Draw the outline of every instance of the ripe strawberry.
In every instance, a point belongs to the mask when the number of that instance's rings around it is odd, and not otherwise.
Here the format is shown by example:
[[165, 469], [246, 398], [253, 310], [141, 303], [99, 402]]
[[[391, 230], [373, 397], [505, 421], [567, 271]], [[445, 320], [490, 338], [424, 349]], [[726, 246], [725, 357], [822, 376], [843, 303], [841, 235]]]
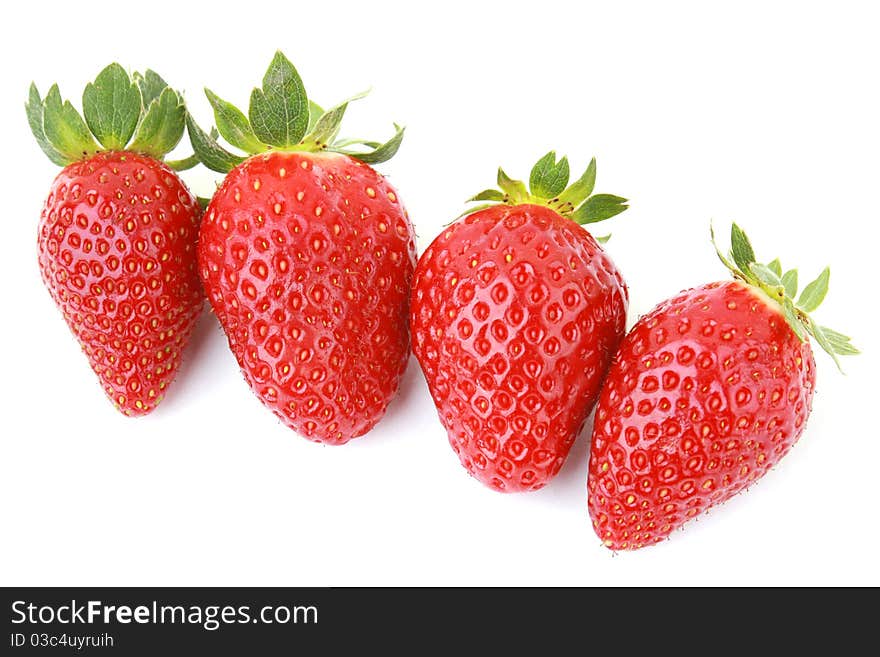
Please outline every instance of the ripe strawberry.
[[614, 550], [635, 549], [657, 543], [692, 517], [728, 499], [765, 474], [788, 452], [803, 432], [810, 411], [815, 385], [815, 365], [808, 334], [837, 361], [836, 356], [857, 353], [847, 337], [816, 324], [809, 316], [826, 296], [830, 270], [826, 270], [803, 290], [796, 303], [797, 273], [794, 269], [783, 274], [778, 259], [766, 265], [757, 263], [749, 240], [735, 223], [732, 228], [732, 255], [718, 255], [738, 280], [712, 283], [685, 291], [660, 305], [639, 320], [622, 343], [603, 386], [595, 418], [589, 465], [589, 510], [595, 530], [606, 546]]
[[593, 405], [612, 356], [624, 334], [628, 292], [619, 271], [591, 234], [579, 225], [604, 220], [626, 209], [625, 199], [608, 195], [591, 195], [595, 179], [595, 159], [583, 177], [567, 188], [569, 165], [550, 152], [535, 165], [530, 176], [530, 191], [499, 169], [498, 182], [501, 190], [486, 190], [472, 199], [498, 202], [453, 223], [428, 247], [417, 265], [413, 286], [411, 325], [414, 352], [422, 368], [451, 445], [468, 472], [491, 488], [504, 492], [538, 490], [558, 472]]
[[[396, 392], [409, 356], [408, 316], [409, 288], [415, 262], [414, 229], [392, 185], [367, 164], [385, 161], [394, 155], [403, 136], [401, 128], [387, 144], [335, 139], [348, 101], [325, 112], [307, 100], [300, 78], [292, 65], [280, 52], [275, 55], [260, 89], [253, 90], [249, 121], [244, 114], [206, 89], [219, 131], [228, 142], [253, 155], [246, 159], [225, 151], [188, 117], [189, 132], [196, 152], [209, 168], [229, 172], [210, 202], [201, 228], [198, 253], [201, 277], [209, 299], [248, 384], [263, 403], [287, 425], [310, 440], [339, 445], [367, 432], [379, 421]], [[367, 145], [369, 152], [349, 151], [351, 144]]]
[[[44, 100], [32, 84], [26, 108], [30, 126], [41, 148], [54, 163], [64, 167], [53, 183], [41, 215], [38, 238], [39, 266], [44, 282], [112, 402], [125, 415], [144, 415], [155, 408], [177, 371], [181, 353], [201, 309], [203, 297], [196, 270], [195, 245], [201, 208], [178, 176], [161, 158], [175, 147], [183, 134], [185, 109], [181, 97], [151, 70], [131, 79], [118, 63], [109, 65], [83, 91], [84, 120], [69, 102], [62, 101], [57, 85], [53, 85]], [[181, 168], [195, 164], [194, 159], [177, 163]]]

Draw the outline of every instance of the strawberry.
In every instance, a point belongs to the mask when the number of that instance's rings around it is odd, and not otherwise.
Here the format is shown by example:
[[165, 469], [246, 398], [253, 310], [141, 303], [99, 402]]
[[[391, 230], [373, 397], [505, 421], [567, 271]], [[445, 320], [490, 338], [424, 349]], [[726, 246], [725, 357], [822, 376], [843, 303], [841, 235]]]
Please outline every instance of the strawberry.
[[414, 353], [422, 368], [450, 444], [469, 474], [496, 491], [511, 492], [538, 490], [557, 474], [596, 400], [599, 387], [625, 329], [628, 293], [620, 273], [594, 237], [579, 225], [604, 220], [626, 209], [625, 199], [609, 195], [591, 195], [595, 179], [595, 159], [582, 177], [567, 188], [570, 167], [565, 157], [558, 162], [552, 151], [537, 162], [530, 175], [530, 190], [498, 169], [499, 190], [486, 190], [470, 200], [493, 201], [450, 225], [426, 250], [419, 261], [413, 283], [411, 326]]
[[695, 287], [667, 300], [639, 320], [622, 343], [603, 386], [595, 418], [589, 464], [588, 505], [594, 529], [607, 547], [615, 550], [636, 549], [659, 542], [691, 518], [738, 493], [773, 467], [800, 438], [810, 413], [816, 379], [815, 363], [808, 335], [833, 357], [857, 353], [849, 338], [815, 323], [808, 314], [817, 308], [828, 292], [829, 269], [806, 287], [795, 303], [797, 271], [783, 272], [778, 259], [766, 265], [757, 263], [750, 241], [736, 223], [732, 227], [730, 256], [718, 255], [737, 279]]
[[[385, 161], [394, 155], [404, 134], [400, 127], [387, 143], [335, 139], [349, 100], [325, 112], [309, 101], [294, 67], [279, 51], [271, 63], [261, 88], [253, 91], [248, 117], [206, 89], [220, 134], [233, 145], [250, 154], [247, 158], [229, 153], [187, 117], [194, 149], [208, 167], [228, 174], [210, 201], [200, 230], [198, 258], [203, 285], [244, 376], [258, 398], [288, 426], [312, 441], [340, 445], [369, 431], [379, 421], [396, 392], [409, 357], [408, 312], [410, 283], [415, 262], [413, 227], [395, 189], [368, 164]], [[350, 150], [355, 143], [370, 149]]]
[[42, 210], [38, 235], [39, 265], [43, 281], [112, 402], [124, 415], [143, 415], [154, 409], [176, 374], [182, 352], [202, 307], [203, 297], [196, 269], [195, 244], [201, 211], [196, 199], [168, 164], [184, 168], [198, 163], [192, 159], [166, 164], [160, 160], [178, 144], [184, 130], [185, 112], [181, 97], [152, 70], [131, 79], [121, 66], [111, 63], [83, 91], [83, 115], [61, 98], [57, 84], [52, 86], [44, 100], [32, 83], [26, 108], [30, 127], [43, 151], [55, 163], [64, 167], [53, 183]]

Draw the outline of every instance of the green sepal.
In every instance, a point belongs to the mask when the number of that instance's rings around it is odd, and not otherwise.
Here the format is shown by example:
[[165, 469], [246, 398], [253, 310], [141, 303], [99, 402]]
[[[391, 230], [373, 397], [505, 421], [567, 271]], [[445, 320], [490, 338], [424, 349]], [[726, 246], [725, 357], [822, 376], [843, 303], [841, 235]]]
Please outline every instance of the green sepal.
[[317, 121], [324, 113], [323, 108], [318, 104], [310, 99], [308, 100], [309, 113], [309, 119], [307, 133], [311, 131], [317, 122]]
[[501, 191], [494, 189], [486, 189], [470, 198], [467, 202], [484, 201], [491, 201], [500, 202], [504, 200], [504, 195]]
[[[193, 168], [201, 163], [197, 154], [194, 153], [185, 158], [165, 161], [166, 165], [176, 171], [183, 171]], [[219, 133], [213, 126], [209, 133], [209, 138], [215, 141], [219, 138]]]
[[781, 288], [784, 293], [784, 287], [779, 276], [767, 265], [755, 262], [749, 262], [745, 269], [749, 271], [753, 274], [766, 285], [776, 288]]
[[733, 260], [742, 272], [748, 272], [749, 264], [755, 262], [755, 255], [749, 239], [736, 223], [733, 223], [731, 230], [731, 253]]
[[574, 210], [571, 216], [574, 221], [582, 225], [594, 223], [608, 219], [622, 212], [628, 208], [627, 199], [609, 194], [598, 194], [588, 198], [584, 203]]
[[821, 330], [829, 344], [834, 348], [835, 353], [842, 355], [855, 355], [861, 353], [858, 349], [851, 344], [851, 338], [829, 328], [816, 325], [813, 326]]
[[792, 269], [787, 271], [782, 275], [781, 280], [784, 287], [786, 295], [792, 299], [796, 296], [798, 287], [798, 273], [796, 269]]
[[552, 199], [558, 196], [565, 188], [568, 182], [571, 171], [566, 156], [557, 162], [555, 151], [550, 151], [535, 164], [531, 171], [529, 181], [529, 189], [532, 195], [541, 198]]
[[176, 171], [183, 171], [191, 169], [198, 165], [200, 161], [197, 155], [194, 153], [187, 157], [174, 160], [166, 160], [165, 163], [168, 167]]
[[151, 101], [130, 145], [127, 150], [144, 153], [157, 158], [161, 158], [176, 147], [182, 137], [185, 126], [185, 107], [179, 95], [172, 89], [166, 86], [159, 96]]
[[470, 215], [496, 206], [494, 203], [485, 203], [467, 209], [461, 212], [449, 225], [462, 217]]
[[[176, 147], [185, 130], [185, 109], [182, 97], [175, 91], [154, 71], [148, 69], [144, 75], [136, 72], [130, 76], [119, 64], [113, 63], [104, 68], [92, 82], [86, 85], [83, 95], [83, 115], [79, 114], [70, 102], [62, 100], [57, 84], [51, 87], [46, 97], [41, 100], [36, 86], [32, 83], [26, 107], [29, 124], [41, 148], [54, 163], [63, 166], [91, 156], [103, 150], [123, 150], [141, 153], [159, 159]], [[173, 164], [193, 166], [190, 158]]]
[[142, 108], [141, 93], [136, 83], [132, 82], [127, 73], [118, 63], [112, 63], [100, 72], [94, 82], [87, 84], [83, 93], [83, 114], [88, 127], [101, 145], [110, 150], [122, 150], [131, 138], [138, 123]]
[[827, 295], [830, 276], [830, 270], [827, 266], [815, 280], [806, 285], [797, 301], [797, 306], [806, 313], [810, 313], [817, 309]]
[[43, 111], [43, 128], [46, 137], [52, 145], [69, 163], [94, 154], [100, 150], [83, 119], [69, 101], [62, 101], [57, 84], [51, 87], [44, 100]]
[[187, 111], [186, 116], [187, 129], [192, 147], [199, 159], [207, 168], [220, 173], [227, 173], [247, 158], [229, 152], [220, 146], [216, 139], [202, 130]]
[[382, 145], [381, 142], [352, 138], [348, 138], [334, 141], [333, 146], [339, 153], [339, 149], [347, 148], [348, 146], [357, 145], [362, 145], [368, 148], [375, 149]]
[[372, 151], [364, 152], [354, 152], [340, 149], [334, 145], [329, 146], [329, 150], [346, 154], [367, 164], [378, 164], [389, 160], [396, 154], [402, 142], [404, 134], [405, 128], [395, 123], [395, 133], [389, 140], [384, 143], [374, 146]]
[[147, 69], [143, 75], [136, 71], [132, 75], [133, 80], [140, 90], [142, 106], [147, 109], [154, 100], [159, 98], [165, 89], [169, 87], [166, 81], [158, 74], [154, 71]]
[[43, 120], [44, 106], [35, 83], [31, 83], [29, 91], [29, 96], [25, 106], [28, 122], [32, 132], [42, 150], [53, 163], [59, 166], [65, 166], [72, 161], [65, 157], [56, 149], [52, 145], [46, 135], [43, 126]]
[[807, 341], [808, 336], [804, 324], [800, 318], [790, 299], [784, 298], [781, 303], [783, 311], [783, 314], [787, 322], [801, 342]]
[[559, 196], [558, 201], [561, 206], [569, 205], [572, 209], [579, 205], [591, 195], [594, 189], [596, 176], [596, 160], [593, 158], [584, 174], [563, 191]]
[[592, 195], [596, 177], [596, 161], [594, 157], [582, 176], [566, 188], [571, 171], [566, 156], [557, 161], [555, 151], [550, 151], [538, 160], [531, 171], [528, 190], [522, 181], [512, 179], [502, 168], [498, 169], [497, 181], [498, 189], [487, 189], [470, 198], [467, 202], [486, 201], [515, 205], [528, 203], [545, 206], [580, 224], [590, 224], [613, 217], [627, 209], [627, 199], [609, 194]]
[[609, 235], [599, 236], [594, 236], [595, 241], [600, 244], [605, 244], [609, 241], [612, 236], [611, 234], [607, 234]]
[[349, 98], [323, 113], [315, 122], [314, 126], [310, 128], [307, 135], [303, 138], [302, 143], [307, 146], [311, 146], [316, 150], [323, 150], [332, 144], [338, 135], [345, 112], [350, 102], [363, 98], [369, 94], [369, 89]]
[[[206, 94], [215, 114], [215, 122], [225, 141], [251, 155], [273, 149], [291, 151], [319, 152], [326, 151], [341, 153], [371, 164], [383, 162], [394, 156], [403, 140], [404, 128], [395, 124], [395, 134], [386, 142], [358, 139], [337, 140], [341, 123], [349, 103], [365, 96], [368, 92], [359, 93], [326, 111], [319, 105], [308, 99], [297, 71], [283, 53], [277, 51], [263, 79], [262, 87], [252, 90], [248, 116], [206, 88]], [[193, 118], [188, 115], [186, 120], [193, 146], [199, 156], [205, 159], [205, 165], [217, 171], [226, 172], [245, 158], [228, 151], [198, 127]]]
[[506, 202], [515, 203], [524, 203], [529, 201], [531, 197], [525, 185], [522, 181], [511, 179], [502, 168], [499, 166], [496, 180], [499, 187], [504, 194]]
[[851, 344], [850, 338], [829, 328], [818, 325], [809, 317], [808, 329], [809, 333], [815, 338], [817, 342], [832, 358], [837, 366], [839, 371], [843, 373], [841, 365], [837, 356], [850, 355], [857, 355], [861, 352]]
[[309, 118], [309, 110], [308, 99], [301, 78], [292, 63], [281, 52], [277, 50], [262, 81], [262, 88], [256, 88], [252, 91], [248, 115], [252, 129], [257, 138], [265, 144], [283, 149], [292, 147], [299, 143], [308, 128]]
[[220, 134], [229, 144], [250, 154], [254, 154], [266, 150], [267, 146], [259, 140], [253, 130], [247, 117], [240, 110], [230, 103], [220, 98], [209, 89], [205, 88], [205, 93], [213, 109], [216, 126]]
[[858, 349], [852, 345], [850, 338], [838, 332], [816, 324], [809, 314], [817, 309], [827, 294], [831, 270], [826, 267], [816, 279], [806, 286], [795, 304], [794, 299], [798, 285], [798, 274], [796, 269], [791, 269], [780, 275], [782, 268], [778, 258], [765, 265], [757, 262], [751, 242], [742, 229], [734, 222], [731, 227], [731, 251], [726, 255], [721, 251], [715, 239], [714, 228], [710, 221], [710, 237], [718, 257], [737, 279], [760, 289], [768, 297], [778, 304], [787, 323], [798, 338], [805, 342], [812, 336], [818, 345], [830, 355], [840, 370], [838, 356], [859, 354]]

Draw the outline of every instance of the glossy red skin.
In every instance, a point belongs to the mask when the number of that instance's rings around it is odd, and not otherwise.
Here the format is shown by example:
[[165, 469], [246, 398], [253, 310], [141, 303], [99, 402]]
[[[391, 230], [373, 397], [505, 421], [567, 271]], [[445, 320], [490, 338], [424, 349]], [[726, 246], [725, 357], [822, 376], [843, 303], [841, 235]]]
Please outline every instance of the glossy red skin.
[[56, 177], [42, 211], [38, 234], [39, 267], [45, 284], [113, 404], [125, 415], [142, 415], [153, 411], [176, 374], [182, 352], [202, 307], [203, 296], [197, 273], [195, 247], [201, 210], [198, 203], [173, 170], [153, 158], [126, 152], [105, 152], [67, 166]]
[[544, 206], [530, 205], [500, 205], [470, 215], [447, 228], [421, 256], [414, 279], [411, 324], [414, 351], [423, 371], [451, 445], [470, 474], [486, 485], [501, 492], [538, 490], [557, 474], [598, 396], [599, 386], [624, 331], [628, 297], [627, 288], [612, 261], [585, 229]]
[[596, 412], [589, 465], [588, 504], [593, 527], [606, 546], [615, 550], [635, 549], [657, 543], [689, 519], [730, 498], [764, 474], [784, 456], [801, 435], [810, 411], [815, 384], [815, 363], [809, 342], [801, 343], [786, 322], [778, 305], [759, 291], [738, 281], [716, 282], [683, 292], [642, 317], [623, 341], [604, 384]]
[[337, 445], [366, 433], [379, 421], [397, 390], [409, 356], [408, 312], [410, 283], [416, 259], [412, 224], [393, 187], [370, 166], [349, 157], [333, 153], [274, 152], [249, 158], [228, 174], [206, 211], [200, 234], [199, 253], [200, 273], [206, 292], [247, 382], [261, 401], [291, 428], [312, 441]]

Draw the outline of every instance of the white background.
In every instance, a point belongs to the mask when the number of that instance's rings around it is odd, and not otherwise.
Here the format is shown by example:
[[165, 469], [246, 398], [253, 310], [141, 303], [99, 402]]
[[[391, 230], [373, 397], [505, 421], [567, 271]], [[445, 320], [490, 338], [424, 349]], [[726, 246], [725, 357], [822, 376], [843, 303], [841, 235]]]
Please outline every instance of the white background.
[[[528, 585], [879, 584], [877, 473], [880, 461], [877, 401], [876, 254], [880, 174], [879, 19], [872, 3], [620, 3], [502, 2], [386, 3], [380, 2], [197, 4], [151, 0], [145, 8], [132, 3], [20, 3], [2, 27], [2, 244], [0, 527], [0, 585]], [[166, 401], [149, 417], [128, 420], [110, 406], [39, 279], [35, 245], [40, 207], [57, 168], [46, 160], [28, 132], [22, 105], [31, 79], [44, 91], [55, 80], [78, 107], [82, 86], [113, 59], [132, 70], [153, 67], [185, 95], [203, 125], [212, 122], [202, 85], [243, 106], [277, 47], [296, 64], [312, 97], [326, 105], [372, 85], [372, 96], [350, 108], [344, 133], [385, 138], [394, 119], [409, 126], [400, 155], [380, 168], [398, 189], [418, 230], [420, 253], [472, 193], [492, 184], [498, 164], [520, 177], [550, 147], [569, 156], [578, 175], [593, 154], [598, 158], [598, 190], [631, 198], [631, 209], [596, 232], [614, 232], [608, 248], [631, 287], [630, 322], [678, 290], [726, 276], [708, 242], [709, 218], [725, 228], [734, 219], [749, 231], [760, 257], [800, 266], [802, 283], [831, 263], [831, 291], [817, 318], [852, 335], [865, 354], [846, 360], [844, 377], [824, 354], [817, 354], [819, 373], [813, 412], [801, 442], [777, 468], [743, 495], [691, 523], [658, 547], [613, 556], [593, 534], [586, 512], [587, 432], [580, 437], [559, 477], [541, 492], [503, 497], [470, 480], [449, 447], [420, 371], [412, 359], [399, 395], [376, 430], [340, 449], [311, 444], [278, 423], [246, 386], [213, 316], [205, 312]], [[201, 169], [183, 175], [197, 193], [209, 195], [217, 176]]]

